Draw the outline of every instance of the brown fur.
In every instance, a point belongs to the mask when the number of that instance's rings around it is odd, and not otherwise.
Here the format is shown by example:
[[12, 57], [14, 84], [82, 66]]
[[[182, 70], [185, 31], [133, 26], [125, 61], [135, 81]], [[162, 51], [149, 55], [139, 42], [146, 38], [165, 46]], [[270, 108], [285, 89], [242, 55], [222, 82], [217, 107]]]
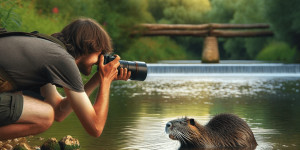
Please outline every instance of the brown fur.
[[245, 121], [235, 115], [231, 114], [221, 114], [214, 117], [209, 121], [207, 125], [204, 126], [196, 122], [194, 119], [185, 117], [180, 119], [173, 120], [167, 123], [166, 127], [166, 131], [169, 135], [170, 139], [179, 140], [181, 144], [181, 148], [247, 148], [245, 147], [252, 148], [256, 148], [257, 144], [252, 131]]

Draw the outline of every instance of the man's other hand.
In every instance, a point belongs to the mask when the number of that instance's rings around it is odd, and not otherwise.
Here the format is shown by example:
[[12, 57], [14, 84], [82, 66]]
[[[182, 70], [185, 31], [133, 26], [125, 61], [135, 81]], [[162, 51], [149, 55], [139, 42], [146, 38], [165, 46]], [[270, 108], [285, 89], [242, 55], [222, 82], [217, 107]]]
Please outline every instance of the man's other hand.
[[119, 70], [119, 74], [117, 76], [114, 80], [123, 80], [127, 81], [130, 77], [131, 75], [131, 71], [127, 71], [129, 70], [126, 68], [120, 68]]

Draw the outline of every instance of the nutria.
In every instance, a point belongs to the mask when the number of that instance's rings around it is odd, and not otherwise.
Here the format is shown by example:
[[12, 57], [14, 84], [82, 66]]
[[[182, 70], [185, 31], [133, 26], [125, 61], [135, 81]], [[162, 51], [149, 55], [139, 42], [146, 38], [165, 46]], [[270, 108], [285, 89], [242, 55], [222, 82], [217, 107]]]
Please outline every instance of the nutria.
[[204, 126], [199, 124], [192, 118], [186, 118], [176, 119], [168, 122], [165, 129], [170, 138], [174, 140], [178, 140], [181, 144], [181, 148], [247, 148], [256, 148], [257, 144], [252, 131], [245, 121], [237, 116], [232, 114], [219, 114], [214, 117]]

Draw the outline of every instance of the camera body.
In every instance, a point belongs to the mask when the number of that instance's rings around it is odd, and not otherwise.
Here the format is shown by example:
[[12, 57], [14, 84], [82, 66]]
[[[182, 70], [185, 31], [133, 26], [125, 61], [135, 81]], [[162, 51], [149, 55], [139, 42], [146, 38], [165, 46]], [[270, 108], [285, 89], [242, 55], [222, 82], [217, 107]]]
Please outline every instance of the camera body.
[[[147, 66], [145, 62], [136, 61], [132, 61], [120, 60], [119, 59], [120, 65], [118, 68], [118, 72], [120, 68], [127, 68], [128, 71], [131, 71], [131, 74], [130, 79], [133, 80], [144, 81], [146, 79], [147, 75]], [[104, 55], [104, 64], [106, 64], [115, 59], [115, 57], [113, 56], [108, 55]]]

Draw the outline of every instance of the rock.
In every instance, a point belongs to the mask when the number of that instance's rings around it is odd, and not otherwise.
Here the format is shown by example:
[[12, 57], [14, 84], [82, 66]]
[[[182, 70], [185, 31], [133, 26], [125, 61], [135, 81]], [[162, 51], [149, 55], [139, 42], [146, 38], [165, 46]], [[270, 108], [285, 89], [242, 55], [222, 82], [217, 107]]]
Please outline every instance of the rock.
[[11, 143], [12, 141], [13, 140], [9, 139], [5, 142], [7, 143]]
[[16, 145], [13, 150], [31, 150], [30, 146], [25, 143], [21, 143], [17, 145]]
[[6, 144], [1, 147], [4, 148], [8, 150], [13, 150], [13, 146], [9, 144]]
[[42, 149], [38, 146], [34, 146], [33, 149], [34, 150], [40, 150]]
[[14, 143], [18, 143], [20, 141], [18, 140], [20, 139], [16, 138], [11, 141]]
[[68, 135], [64, 137], [59, 141], [59, 145], [60, 144], [62, 150], [76, 150], [80, 149], [80, 144], [78, 140], [69, 135]]
[[41, 150], [60, 150], [60, 146], [56, 138], [51, 138], [46, 141], [44, 143], [41, 147]]
[[22, 138], [18, 138], [18, 142], [21, 143], [27, 143], [27, 139], [24, 137], [20, 137]]

